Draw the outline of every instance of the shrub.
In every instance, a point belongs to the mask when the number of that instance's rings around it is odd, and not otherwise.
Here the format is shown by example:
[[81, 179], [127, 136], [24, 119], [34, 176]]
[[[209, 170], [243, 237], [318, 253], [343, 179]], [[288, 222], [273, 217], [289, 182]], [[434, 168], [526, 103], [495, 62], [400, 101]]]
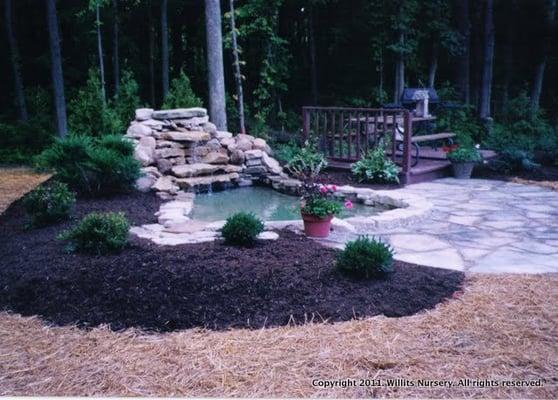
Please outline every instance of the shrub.
[[276, 159], [284, 164], [286, 164], [294, 158], [296, 154], [300, 151], [300, 145], [294, 141], [290, 141], [287, 143], [279, 143], [273, 146], [274, 152], [274, 156]]
[[358, 181], [362, 182], [383, 183], [399, 183], [399, 179], [398, 175], [399, 171], [397, 166], [391, 160], [386, 157], [384, 148], [380, 146], [374, 149], [369, 151], [358, 161], [354, 163], [351, 169], [352, 173]]
[[500, 128], [492, 133], [486, 142], [486, 145], [497, 152], [498, 157], [489, 164], [492, 169], [505, 173], [533, 170], [538, 167], [534, 160], [534, 155], [535, 143], [534, 139], [524, 135], [515, 135], [506, 131], [500, 131]]
[[336, 266], [341, 272], [361, 278], [369, 279], [382, 276], [392, 271], [393, 267], [393, 250], [389, 245], [377, 240], [362, 236], [355, 240], [347, 243], [344, 250], [337, 255]]
[[75, 202], [75, 195], [68, 188], [66, 184], [59, 182], [54, 182], [48, 185], [41, 185], [25, 197], [24, 202], [24, 207], [31, 217], [33, 225], [40, 226], [60, 221], [68, 217], [71, 209]]
[[101, 213], [93, 212], [84, 217], [75, 227], [62, 233], [58, 238], [62, 240], [67, 240], [71, 242], [70, 249], [74, 251], [100, 255], [110, 253], [117, 252], [123, 249], [127, 243], [128, 237], [129, 223], [123, 213]]
[[57, 139], [53, 145], [38, 156], [36, 161], [39, 168], [54, 170], [57, 178], [66, 183], [75, 190], [87, 195], [97, 196], [125, 192], [133, 189], [135, 182], [140, 175], [140, 165], [133, 157], [133, 146], [129, 141], [121, 136], [115, 135], [105, 136], [95, 139], [84, 136], [71, 135], [62, 139]]
[[139, 95], [139, 86], [131, 71], [123, 71], [120, 81], [119, 91], [112, 101], [112, 106], [118, 117], [124, 126], [135, 117], [135, 110], [141, 106], [141, 101]]
[[264, 223], [253, 214], [249, 213], [239, 212], [228, 218], [221, 231], [223, 237], [226, 243], [237, 245], [250, 245], [254, 243], [258, 235], [264, 230]]
[[454, 163], [460, 163], [473, 162], [478, 163], [482, 161], [482, 156], [480, 152], [477, 148], [473, 147], [465, 146], [460, 146], [452, 150], [447, 153], [447, 159]]
[[163, 109], [198, 107], [203, 105], [201, 99], [196, 96], [191, 87], [190, 81], [186, 74], [181, 70], [178, 78], [172, 80], [169, 91], [162, 106]]
[[298, 148], [287, 163], [286, 167], [289, 172], [298, 177], [304, 179], [312, 179], [318, 176], [322, 169], [326, 168], [327, 163], [323, 154], [317, 150], [315, 144], [306, 142], [304, 147]]

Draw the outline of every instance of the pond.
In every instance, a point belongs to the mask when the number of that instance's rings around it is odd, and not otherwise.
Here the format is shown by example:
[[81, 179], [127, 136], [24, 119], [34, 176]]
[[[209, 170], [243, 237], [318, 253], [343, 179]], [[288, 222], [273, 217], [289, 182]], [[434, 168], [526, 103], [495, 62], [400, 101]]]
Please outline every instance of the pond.
[[[251, 212], [263, 220], [273, 221], [286, 220], [295, 220], [300, 219], [300, 201], [298, 197], [284, 194], [267, 187], [253, 186], [248, 187], [196, 195], [192, 212], [189, 216], [194, 220], [207, 221], [213, 221], [224, 220], [233, 214], [240, 211]], [[385, 207], [369, 206], [355, 203], [352, 210], [344, 209], [339, 218], [345, 218], [357, 216], [372, 216], [389, 209]]]

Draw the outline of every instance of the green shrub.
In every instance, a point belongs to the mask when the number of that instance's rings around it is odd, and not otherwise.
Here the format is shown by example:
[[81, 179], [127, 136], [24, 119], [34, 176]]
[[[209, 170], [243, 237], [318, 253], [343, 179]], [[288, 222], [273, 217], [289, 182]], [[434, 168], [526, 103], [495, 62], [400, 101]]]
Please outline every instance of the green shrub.
[[352, 173], [359, 182], [384, 183], [399, 183], [399, 179], [398, 175], [399, 171], [397, 166], [391, 160], [386, 157], [384, 148], [379, 146], [374, 149], [369, 151], [358, 161], [354, 163], [351, 169]]
[[69, 103], [68, 108], [68, 124], [70, 132], [80, 135], [95, 136], [99, 136], [107, 134], [118, 134], [124, 131], [125, 122], [122, 122], [118, 114], [110, 105], [103, 101], [101, 83], [99, 77], [99, 72], [93, 68], [89, 70], [88, 77], [85, 87], [78, 90]]
[[84, 217], [75, 227], [62, 233], [59, 237], [60, 240], [66, 240], [70, 241], [70, 250], [99, 255], [121, 251], [126, 245], [128, 238], [129, 223], [123, 213], [101, 213], [93, 212]]
[[493, 169], [500, 172], [507, 173], [532, 170], [538, 167], [534, 159], [535, 140], [525, 135], [515, 135], [508, 131], [503, 130], [500, 125], [487, 140], [485, 144], [487, 147], [493, 149], [498, 155], [496, 159], [491, 161], [489, 165]]
[[120, 81], [119, 92], [112, 101], [112, 106], [120, 121], [125, 127], [135, 116], [135, 110], [141, 106], [141, 101], [139, 95], [139, 86], [137, 82], [134, 78], [133, 72], [124, 70]]
[[200, 98], [196, 96], [191, 87], [190, 81], [186, 74], [181, 70], [178, 78], [172, 80], [169, 91], [162, 106], [162, 109], [186, 108], [193, 107], [201, 107], [203, 104]]
[[221, 231], [223, 237], [226, 243], [237, 245], [250, 245], [254, 243], [258, 235], [264, 230], [264, 223], [253, 214], [249, 213], [239, 212], [228, 218]]
[[60, 221], [66, 219], [69, 215], [71, 208], [75, 203], [75, 195], [69, 190], [67, 185], [56, 181], [47, 185], [41, 185], [26, 196], [23, 203], [26, 210], [30, 215], [34, 226], [41, 226]]
[[455, 149], [447, 153], [447, 158], [448, 160], [455, 163], [462, 163], [471, 162], [478, 163], [482, 161], [482, 156], [480, 152], [477, 148], [470, 146], [460, 146]]
[[328, 165], [323, 154], [319, 152], [315, 144], [308, 142], [306, 142], [304, 146], [295, 150], [293, 155], [286, 165], [287, 170], [297, 177], [305, 179], [312, 179], [318, 176], [321, 171]]
[[284, 164], [286, 164], [294, 158], [296, 154], [300, 151], [300, 146], [294, 141], [289, 141], [291, 142], [277, 144], [273, 146], [274, 152], [274, 157], [279, 161]]
[[337, 255], [336, 266], [341, 272], [361, 278], [367, 279], [382, 276], [392, 271], [393, 267], [393, 250], [389, 245], [377, 240], [362, 236], [355, 240], [347, 243], [344, 250]]
[[57, 139], [53, 145], [38, 156], [36, 161], [39, 168], [54, 170], [56, 177], [81, 193], [92, 196], [107, 195], [129, 191], [133, 189], [135, 182], [140, 175], [140, 165], [133, 157], [133, 145], [122, 136], [114, 135], [105, 136], [95, 139], [84, 136], [71, 135], [62, 139]]

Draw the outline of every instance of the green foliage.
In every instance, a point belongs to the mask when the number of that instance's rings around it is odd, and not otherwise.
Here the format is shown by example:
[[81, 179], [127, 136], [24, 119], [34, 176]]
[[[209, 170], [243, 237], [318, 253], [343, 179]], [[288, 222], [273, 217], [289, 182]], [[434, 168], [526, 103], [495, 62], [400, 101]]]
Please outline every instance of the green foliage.
[[78, 90], [77, 94], [70, 100], [68, 107], [68, 121], [69, 131], [75, 134], [91, 136], [99, 136], [107, 134], [118, 134], [123, 132], [125, 125], [121, 120], [117, 112], [106, 104], [102, 95], [102, 89], [98, 71], [94, 68], [90, 68], [88, 75], [88, 79], [85, 86]]
[[307, 198], [304, 202], [304, 207], [300, 210], [305, 214], [311, 215], [320, 218], [325, 218], [332, 215], [337, 215], [341, 212], [342, 208], [341, 204], [337, 201], [331, 198], [321, 197], [313, 197]]
[[75, 190], [87, 195], [97, 196], [114, 194], [131, 190], [140, 174], [140, 165], [133, 157], [133, 148], [131, 143], [121, 136], [112, 135], [95, 139], [85, 136], [71, 135], [63, 139], [57, 139], [55, 143], [37, 157], [36, 161], [38, 168], [54, 170], [57, 178], [71, 186]]
[[327, 165], [324, 155], [319, 151], [314, 143], [306, 142], [304, 146], [296, 150], [286, 165], [287, 170], [292, 174], [302, 179], [312, 179], [318, 176], [322, 169], [324, 169]]
[[221, 233], [226, 243], [243, 246], [252, 245], [256, 240], [258, 235], [264, 230], [264, 223], [252, 213], [239, 212], [228, 218], [221, 231]]
[[460, 146], [455, 149], [447, 153], [447, 159], [454, 163], [462, 163], [471, 162], [478, 163], [482, 161], [482, 156], [480, 152], [477, 148], [473, 147], [465, 146]]
[[129, 223], [123, 213], [100, 213], [94, 212], [87, 215], [73, 228], [62, 233], [59, 237], [60, 240], [65, 240], [70, 241], [70, 249], [75, 251], [99, 255], [117, 252], [121, 250], [126, 246], [128, 239]]
[[31, 217], [33, 226], [41, 226], [60, 221], [66, 219], [69, 215], [71, 208], [75, 202], [75, 195], [71, 192], [66, 184], [56, 181], [49, 184], [40, 186], [26, 196], [23, 203], [27, 212]]
[[337, 255], [336, 266], [343, 273], [365, 279], [382, 277], [393, 270], [393, 249], [388, 245], [378, 240], [372, 239], [362, 236], [357, 239], [347, 243], [344, 250]]
[[299, 145], [295, 141], [291, 141], [286, 143], [277, 144], [273, 146], [274, 152], [274, 157], [283, 164], [285, 164], [292, 160], [299, 153], [301, 149]]
[[399, 179], [398, 175], [399, 171], [397, 166], [390, 159], [386, 157], [384, 148], [379, 146], [374, 149], [369, 151], [358, 161], [354, 163], [351, 169], [352, 174], [356, 177], [359, 182], [384, 183], [399, 183]]
[[123, 71], [122, 76], [120, 80], [119, 91], [118, 95], [113, 98], [112, 106], [120, 121], [125, 126], [135, 117], [135, 110], [141, 106], [141, 101], [139, 95], [139, 86], [131, 71]]
[[190, 81], [186, 74], [181, 70], [178, 78], [172, 80], [169, 91], [164, 101], [162, 108], [165, 109], [200, 107], [203, 105], [201, 99], [196, 96], [191, 87]]

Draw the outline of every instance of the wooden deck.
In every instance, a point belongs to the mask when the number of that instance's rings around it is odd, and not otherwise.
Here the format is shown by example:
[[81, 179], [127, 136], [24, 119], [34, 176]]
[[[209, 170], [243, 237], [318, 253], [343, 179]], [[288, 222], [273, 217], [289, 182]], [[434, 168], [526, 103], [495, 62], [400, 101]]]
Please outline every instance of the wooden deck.
[[[441, 148], [436, 149], [429, 147], [421, 147], [419, 162], [411, 168], [408, 181], [401, 183], [409, 184], [423, 182], [450, 176], [452, 175], [451, 163], [447, 160], [446, 153], [441, 150]], [[339, 170], [347, 170], [351, 168], [352, 163], [337, 161], [328, 161], [328, 168]], [[481, 150], [484, 159], [488, 160], [495, 157], [496, 155], [493, 151], [487, 150]], [[400, 162], [401, 158], [396, 156], [396, 162]]]

